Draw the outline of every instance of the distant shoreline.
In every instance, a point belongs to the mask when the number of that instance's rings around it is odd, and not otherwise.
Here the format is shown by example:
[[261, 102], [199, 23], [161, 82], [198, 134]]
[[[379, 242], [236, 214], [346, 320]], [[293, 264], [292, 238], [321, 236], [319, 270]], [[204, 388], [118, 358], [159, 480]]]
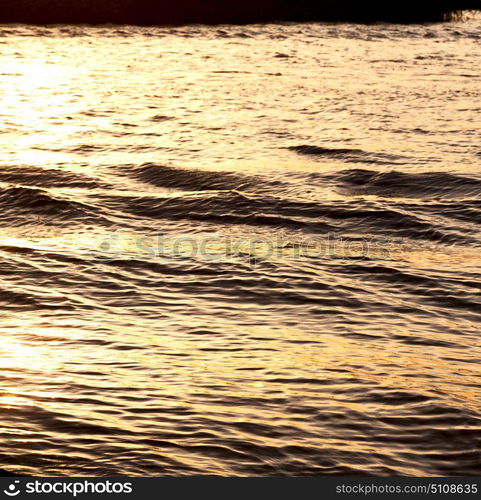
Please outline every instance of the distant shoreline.
[[352, 0], [339, 1], [335, 0], [253, 0], [249, 2], [227, 2], [220, 0], [105, 0], [101, 3], [96, 0], [2, 0], [0, 7], [0, 23], [57, 24], [118, 24], [151, 25], [216, 24], [244, 24], [268, 22], [348, 22], [360, 23], [381, 22], [406, 23], [440, 22], [455, 18], [464, 10], [481, 10], [481, 0], [441, 0], [437, 1], [405, 0], [397, 4], [392, 4], [379, 0], [365, 0], [364, 2]]

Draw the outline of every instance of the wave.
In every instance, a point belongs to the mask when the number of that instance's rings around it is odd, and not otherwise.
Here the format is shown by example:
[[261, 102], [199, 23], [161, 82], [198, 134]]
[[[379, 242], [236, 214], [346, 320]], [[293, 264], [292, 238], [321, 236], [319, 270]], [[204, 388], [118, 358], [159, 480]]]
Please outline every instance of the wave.
[[481, 315], [481, 302], [475, 298], [481, 289], [481, 285], [466, 280], [462, 278], [458, 279], [451, 277], [432, 277], [420, 272], [414, 273], [391, 266], [365, 263], [349, 264], [336, 266], [335, 272], [359, 277], [363, 281], [373, 281], [384, 285], [395, 283], [397, 288], [397, 293], [416, 297], [415, 303], [421, 304], [433, 304], [440, 310], [447, 309], [448, 313], [454, 309], [463, 310], [475, 315]]
[[246, 176], [227, 172], [212, 172], [203, 170], [189, 169], [147, 163], [138, 167], [134, 167], [127, 172], [130, 176], [147, 183], [158, 187], [175, 188], [189, 191], [210, 190], [245, 190], [259, 185], [259, 180], [253, 177]]
[[52, 309], [71, 310], [75, 308], [73, 303], [67, 298], [62, 296], [49, 294], [41, 295], [36, 294], [27, 291], [6, 289], [2, 287], [0, 290], [0, 302], [3, 309], [18, 309], [23, 311], [30, 310], [48, 310]]
[[291, 146], [286, 149], [288, 149], [302, 155], [307, 155], [322, 158], [336, 159], [351, 163], [374, 163], [383, 164], [396, 163], [401, 157], [389, 154], [368, 152], [360, 149], [346, 148], [335, 148], [310, 145], [299, 145], [297, 146]]
[[30, 185], [42, 187], [57, 187], [80, 188], [90, 189], [105, 188], [109, 187], [108, 185], [91, 178], [84, 174], [79, 174], [66, 170], [55, 168], [44, 168], [28, 165], [23, 165], [19, 166], [2, 166], [0, 173], [0, 181], [5, 183]]
[[461, 176], [443, 172], [409, 173], [396, 171], [378, 172], [362, 169], [340, 171], [337, 177], [338, 183], [342, 190], [357, 195], [376, 195], [388, 197], [423, 198], [470, 198], [481, 199], [481, 179]]
[[[53, 195], [51, 192], [43, 189], [23, 186], [17, 186], [0, 189], [0, 206], [3, 212], [1, 225], [12, 226], [16, 226], [35, 223], [37, 218], [48, 218], [50, 222], [54, 222], [58, 223], [81, 219], [83, 221], [87, 221], [93, 218], [98, 219], [93, 208], [77, 201], [70, 200]], [[46, 222], [42, 219], [41, 223]]]
[[[20, 226], [40, 220], [55, 224], [86, 223], [108, 224], [115, 220], [120, 226], [143, 227], [151, 221], [195, 221], [223, 227], [237, 225], [300, 231], [309, 234], [325, 234], [329, 232], [348, 234], [376, 235], [444, 243], [460, 243], [478, 246], [476, 225], [481, 218], [481, 192], [481, 180], [444, 173], [414, 174], [393, 171], [380, 173], [361, 169], [343, 171], [329, 175], [308, 174], [308, 182], [318, 179], [332, 184], [335, 189], [354, 195], [375, 195], [387, 198], [391, 197], [447, 199], [461, 197], [453, 202], [412, 204], [400, 203], [379, 203], [362, 199], [354, 200], [314, 200], [304, 201], [281, 189], [289, 186], [287, 182], [270, 180], [236, 173], [183, 169], [152, 164], [144, 164], [138, 167], [122, 167], [133, 178], [157, 187], [179, 189], [180, 193], [144, 193], [139, 196], [128, 192], [103, 189], [83, 189], [81, 202], [77, 196], [36, 187], [10, 186], [0, 191], [0, 206], [4, 211], [3, 225]], [[95, 180], [83, 179], [69, 172], [58, 170], [53, 174], [48, 170], [39, 168], [19, 171], [12, 169], [0, 173], [1, 180], [29, 180], [33, 183], [86, 188], [101, 187]], [[473, 227], [458, 228], [458, 221], [469, 222]]]
[[380, 206], [376, 203], [363, 200], [322, 202], [318, 201], [303, 202], [266, 194], [242, 192], [231, 190], [221, 190], [176, 194], [165, 194], [137, 196], [118, 193], [115, 197], [104, 194], [96, 194], [96, 199], [102, 207], [140, 218], [131, 220], [132, 225], [145, 225], [145, 219], [158, 221], [167, 220], [195, 221], [224, 226], [242, 225], [299, 230], [308, 234], [325, 234], [329, 232], [338, 232], [342, 234], [360, 234], [364, 237], [375, 234], [379, 234], [391, 237], [419, 239], [434, 242], [451, 243], [478, 244], [478, 240], [466, 232], [460, 231], [457, 225], [439, 224], [434, 220], [426, 220], [423, 214], [409, 213], [401, 206]]
[[[133, 215], [145, 218], [201, 221], [216, 224], [236, 224], [266, 226], [281, 228], [301, 229], [306, 226], [306, 222], [302, 220], [296, 220], [294, 216], [290, 216], [289, 211], [282, 209], [276, 209], [275, 204], [263, 201], [260, 197], [252, 196], [234, 191], [211, 192], [173, 196], [144, 196], [140, 197], [124, 196], [112, 198], [103, 196], [103, 203], [117, 210], [124, 210]], [[327, 224], [318, 221], [316, 228], [323, 231], [333, 229]]]

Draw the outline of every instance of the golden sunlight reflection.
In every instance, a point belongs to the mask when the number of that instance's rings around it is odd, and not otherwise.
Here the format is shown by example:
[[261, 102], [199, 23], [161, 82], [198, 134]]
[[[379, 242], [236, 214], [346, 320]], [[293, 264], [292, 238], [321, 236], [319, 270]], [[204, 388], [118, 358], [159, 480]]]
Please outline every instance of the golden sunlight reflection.
[[[2, 86], [4, 104], [2, 111], [3, 118], [8, 127], [1, 148], [3, 162], [40, 166], [55, 163], [69, 163], [72, 157], [63, 151], [83, 128], [72, 120], [73, 116], [82, 111], [86, 105], [84, 99], [74, 93], [75, 80], [85, 71], [80, 68], [59, 65], [40, 60], [42, 56], [26, 61], [10, 58], [2, 67], [3, 75], [16, 75], [14, 80], [7, 79]], [[48, 151], [49, 147], [59, 152]]]

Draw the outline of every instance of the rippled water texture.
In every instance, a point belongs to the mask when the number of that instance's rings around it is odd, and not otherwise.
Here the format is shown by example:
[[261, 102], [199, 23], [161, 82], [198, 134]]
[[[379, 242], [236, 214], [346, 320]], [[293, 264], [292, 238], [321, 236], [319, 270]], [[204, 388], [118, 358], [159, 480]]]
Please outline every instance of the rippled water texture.
[[1, 467], [17, 473], [52, 475], [146, 474], [305, 475], [335, 474], [472, 475], [481, 472], [480, 322], [481, 318], [480, 245], [481, 191], [480, 91], [481, 21], [423, 26], [286, 25], [164, 28], [1, 26], [0, 257], [0, 381]]

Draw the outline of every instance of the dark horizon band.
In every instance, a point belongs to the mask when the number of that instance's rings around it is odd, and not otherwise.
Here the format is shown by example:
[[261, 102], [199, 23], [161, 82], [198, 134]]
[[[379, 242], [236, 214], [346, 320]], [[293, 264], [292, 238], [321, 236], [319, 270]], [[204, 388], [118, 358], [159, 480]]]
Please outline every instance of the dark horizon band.
[[367, 23], [380, 21], [405, 23], [438, 22], [458, 16], [463, 10], [481, 10], [481, 0], [405, 0], [401, 2], [389, 2], [382, 0], [251, 0], [240, 2], [228, 2], [220, 0], [105, 0], [101, 2], [97, 0], [3, 0], [0, 4], [0, 23], [60, 24], [64, 23], [97, 24], [171, 25], [192, 24], [242, 24], [279, 21], [289, 22], [314, 21]]

